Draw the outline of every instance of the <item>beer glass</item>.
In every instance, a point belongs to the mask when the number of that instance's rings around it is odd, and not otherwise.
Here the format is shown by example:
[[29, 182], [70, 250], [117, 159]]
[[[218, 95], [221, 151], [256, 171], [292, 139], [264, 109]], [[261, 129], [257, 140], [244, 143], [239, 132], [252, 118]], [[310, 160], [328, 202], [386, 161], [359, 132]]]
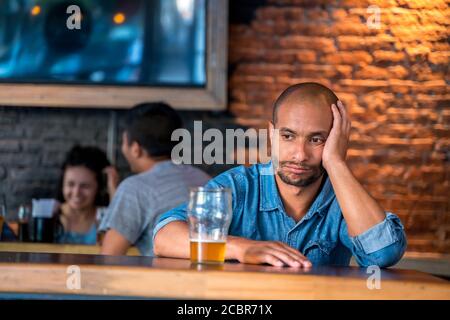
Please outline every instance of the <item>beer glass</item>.
[[226, 240], [232, 215], [232, 203], [231, 190], [224, 188], [205, 188], [191, 188], [187, 212], [189, 224], [190, 248], [190, 258], [192, 263], [223, 263], [225, 259]]

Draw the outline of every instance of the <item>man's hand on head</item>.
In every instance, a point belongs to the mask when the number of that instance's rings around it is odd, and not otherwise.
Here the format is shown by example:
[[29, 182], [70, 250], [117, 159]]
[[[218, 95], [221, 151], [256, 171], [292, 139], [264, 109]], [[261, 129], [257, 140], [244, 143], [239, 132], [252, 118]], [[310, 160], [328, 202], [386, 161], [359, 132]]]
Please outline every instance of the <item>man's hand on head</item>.
[[333, 125], [324, 147], [322, 157], [322, 164], [327, 171], [333, 164], [340, 164], [345, 162], [348, 147], [351, 125], [347, 110], [343, 103], [339, 100], [336, 105], [332, 104], [331, 108], [333, 116]]

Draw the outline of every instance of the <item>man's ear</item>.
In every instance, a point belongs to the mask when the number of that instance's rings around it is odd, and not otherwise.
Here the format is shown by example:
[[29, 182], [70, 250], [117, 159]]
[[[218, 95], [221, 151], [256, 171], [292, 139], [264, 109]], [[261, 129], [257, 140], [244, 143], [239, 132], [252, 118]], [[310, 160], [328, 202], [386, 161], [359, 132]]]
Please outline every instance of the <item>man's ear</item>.
[[135, 141], [134, 140], [131, 144], [130, 148], [131, 154], [134, 158], [140, 158], [142, 156], [143, 152], [143, 150], [141, 146]]

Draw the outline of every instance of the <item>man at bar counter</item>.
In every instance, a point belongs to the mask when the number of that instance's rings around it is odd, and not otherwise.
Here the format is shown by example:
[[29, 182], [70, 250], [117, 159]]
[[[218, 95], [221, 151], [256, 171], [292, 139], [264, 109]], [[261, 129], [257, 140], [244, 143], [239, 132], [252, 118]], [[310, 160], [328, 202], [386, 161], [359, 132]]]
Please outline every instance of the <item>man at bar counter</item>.
[[142, 255], [152, 255], [152, 233], [155, 221], [159, 215], [187, 200], [190, 187], [202, 186], [211, 178], [201, 170], [189, 165], [176, 165], [171, 162], [170, 155], [175, 142], [171, 141], [172, 132], [182, 126], [182, 120], [176, 111], [166, 104], [162, 103], [150, 103], [136, 106], [133, 110], [138, 110], [130, 124], [124, 131], [122, 137], [122, 152], [135, 175], [127, 178], [120, 184], [99, 227], [100, 232], [106, 232], [102, 244], [101, 253], [108, 255], [125, 255], [130, 245], [135, 245]]
[[[275, 266], [306, 267], [313, 265], [329, 265], [348, 266], [352, 255], [360, 266], [376, 265], [380, 267], [392, 266], [401, 259], [406, 247], [406, 237], [400, 219], [391, 212], [384, 211], [355, 178], [345, 161], [351, 125], [346, 107], [330, 89], [318, 83], [301, 83], [289, 87], [280, 95], [274, 104], [272, 122], [269, 123], [272, 148], [272, 160], [266, 164], [257, 164], [250, 167], [239, 166], [223, 173], [210, 181], [206, 186], [213, 188], [231, 188], [233, 212], [226, 248], [226, 258], [249, 264], [269, 264]], [[154, 253], [159, 256], [189, 258], [189, 236], [186, 214], [186, 205], [182, 205], [162, 215], [155, 226], [154, 235]]]

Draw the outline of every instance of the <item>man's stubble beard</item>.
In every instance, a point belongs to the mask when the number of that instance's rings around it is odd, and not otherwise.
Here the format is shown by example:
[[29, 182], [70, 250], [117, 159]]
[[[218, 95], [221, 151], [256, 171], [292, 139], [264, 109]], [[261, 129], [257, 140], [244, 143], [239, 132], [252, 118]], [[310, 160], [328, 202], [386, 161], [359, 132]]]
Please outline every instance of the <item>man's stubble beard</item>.
[[[325, 170], [321, 163], [318, 167], [313, 167], [301, 165], [290, 161], [280, 161], [277, 170], [277, 174], [284, 183], [298, 187], [306, 187], [312, 184], [318, 180], [325, 172]], [[312, 171], [312, 174], [306, 178], [293, 179], [283, 172], [282, 169], [283, 165], [287, 163], [294, 164], [299, 167], [313, 170]]]

